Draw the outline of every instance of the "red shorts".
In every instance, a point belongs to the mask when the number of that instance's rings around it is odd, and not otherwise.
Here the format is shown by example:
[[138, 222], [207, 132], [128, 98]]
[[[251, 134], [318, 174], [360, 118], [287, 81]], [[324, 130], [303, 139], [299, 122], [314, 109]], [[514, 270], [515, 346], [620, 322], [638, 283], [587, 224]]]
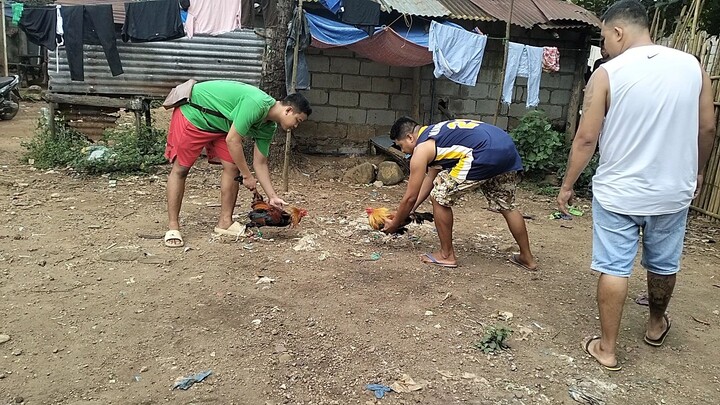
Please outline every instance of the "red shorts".
[[205, 131], [199, 129], [186, 119], [179, 108], [175, 108], [173, 112], [168, 132], [165, 156], [170, 162], [174, 162], [176, 158], [181, 166], [190, 167], [194, 164], [204, 148], [207, 152], [208, 161], [212, 163], [219, 163], [217, 159], [232, 163], [233, 161], [226, 143], [226, 133], [211, 132]]

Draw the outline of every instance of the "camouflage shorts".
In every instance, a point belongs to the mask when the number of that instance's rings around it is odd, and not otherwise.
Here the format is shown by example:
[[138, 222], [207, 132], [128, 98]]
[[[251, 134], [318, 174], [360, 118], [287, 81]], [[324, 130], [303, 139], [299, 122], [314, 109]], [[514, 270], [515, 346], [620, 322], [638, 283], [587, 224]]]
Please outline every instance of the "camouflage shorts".
[[448, 171], [441, 171], [434, 180], [434, 187], [431, 192], [431, 196], [441, 205], [448, 207], [453, 206], [462, 194], [480, 189], [485, 196], [491, 210], [511, 210], [516, 208], [514, 204], [516, 187], [520, 179], [520, 175], [517, 171], [507, 172], [485, 180], [459, 180], [451, 176]]

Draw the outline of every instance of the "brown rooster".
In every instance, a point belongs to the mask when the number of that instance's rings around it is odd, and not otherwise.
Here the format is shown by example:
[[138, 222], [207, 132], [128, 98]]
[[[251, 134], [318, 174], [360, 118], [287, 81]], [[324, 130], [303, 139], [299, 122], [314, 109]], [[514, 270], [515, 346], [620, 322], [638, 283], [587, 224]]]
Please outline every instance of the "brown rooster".
[[[389, 209], [381, 207], [379, 208], [371, 208], [369, 207], [365, 210], [368, 215], [368, 222], [371, 227], [376, 230], [382, 230], [386, 221], [393, 220], [394, 216], [394, 212], [390, 212]], [[413, 222], [419, 224], [421, 224], [426, 221], [431, 222], [435, 221], [432, 213], [416, 213], [410, 213], [408, 216], [395, 233], [402, 234], [408, 230], [404, 227]]]
[[249, 228], [266, 226], [277, 227], [284, 227], [289, 225], [292, 229], [297, 226], [302, 218], [308, 214], [307, 210], [294, 207], [290, 207], [290, 213], [271, 205], [264, 201], [263, 197], [255, 189], [253, 200], [251, 204], [251, 210], [248, 214], [249, 222], [246, 226]]

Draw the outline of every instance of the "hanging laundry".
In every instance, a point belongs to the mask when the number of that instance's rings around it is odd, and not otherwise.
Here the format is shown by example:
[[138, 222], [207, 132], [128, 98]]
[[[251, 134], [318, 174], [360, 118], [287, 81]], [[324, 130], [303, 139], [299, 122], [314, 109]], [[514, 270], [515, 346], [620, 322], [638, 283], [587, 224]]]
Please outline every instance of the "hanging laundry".
[[319, 0], [319, 1], [324, 7], [332, 12], [337, 15], [341, 10], [342, 9], [342, 5], [341, 0]]
[[180, 15], [182, 23], [185, 24], [187, 17], [188, 13], [188, 9], [190, 5], [190, 1], [188, 0], [179, 0], [180, 11]]
[[[311, 42], [310, 29], [306, 18], [305, 13], [301, 13], [301, 20], [298, 24], [298, 9], [296, 6], [288, 31], [288, 39], [285, 52], [286, 86], [288, 94], [298, 90], [306, 90], [310, 88], [310, 75], [305, 54], [305, 50], [309, 47]], [[295, 39], [296, 32], [299, 34], [298, 63], [296, 73], [296, 84], [295, 89], [292, 89], [292, 74], [294, 57]]]
[[559, 51], [557, 47], [543, 47], [543, 72], [556, 72], [560, 70], [559, 59]]
[[527, 92], [526, 107], [530, 108], [539, 105], [539, 93], [542, 70], [543, 48], [511, 42], [508, 43], [508, 55], [502, 95], [503, 99], [503, 103], [508, 104], [512, 103], [512, 96], [516, 77], [527, 77]]
[[125, 19], [121, 37], [124, 43], [130, 41], [135, 43], [171, 40], [184, 37], [185, 33], [181, 19], [177, 0], [162, 0], [160, 1], [152, 1], [125, 3]]
[[277, 9], [277, 0], [260, 0], [260, 8], [263, 18], [265, 28], [270, 28], [275, 27], [279, 24], [279, 19]]
[[62, 5], [56, 5], [56, 34], [57, 46], [64, 45], [64, 32], [63, 25], [64, 25], [61, 12]]
[[434, 76], [438, 78], [443, 75], [457, 83], [470, 86], [475, 86], [481, 66], [487, 40], [487, 36], [467, 31], [462, 28], [442, 24], [432, 21], [430, 26], [428, 47], [433, 54], [434, 70]]
[[241, 0], [191, 0], [185, 27], [187, 35], [190, 39], [195, 34], [203, 34], [218, 35], [227, 32], [233, 31], [241, 27], [241, 17], [242, 7]]
[[241, 0], [241, 28], [254, 28], [254, 19], [255, 15], [254, 6], [255, 0]]
[[11, 7], [12, 13], [11, 25], [17, 26], [18, 25], [20, 20], [23, 13], [24, 5], [24, 3], [12, 3]]
[[21, 15], [18, 25], [21, 30], [25, 32], [29, 41], [37, 45], [43, 46], [52, 51], [56, 49], [58, 42], [62, 42], [56, 37], [57, 25], [57, 12], [55, 6], [50, 7], [34, 8], [24, 8]]
[[341, 20], [347, 24], [375, 27], [379, 25], [380, 17], [380, 4], [369, 0], [343, 0], [342, 5], [342, 11]]
[[84, 63], [83, 44], [101, 45], [103, 49], [113, 76], [117, 76], [124, 73], [117, 48], [115, 29], [111, 5], [88, 5], [86, 6], [63, 6], [61, 12], [64, 22], [65, 32], [64, 39], [71, 79], [75, 81], [84, 81]]

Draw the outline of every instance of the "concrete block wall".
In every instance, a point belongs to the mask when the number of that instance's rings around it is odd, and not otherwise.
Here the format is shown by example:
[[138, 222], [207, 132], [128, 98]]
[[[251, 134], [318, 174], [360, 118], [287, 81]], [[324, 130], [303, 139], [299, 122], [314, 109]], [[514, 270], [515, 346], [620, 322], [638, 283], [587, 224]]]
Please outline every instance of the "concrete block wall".
[[[345, 154], [366, 153], [369, 139], [377, 135], [387, 134], [394, 121], [401, 116], [409, 115], [412, 108], [412, 68], [389, 66], [358, 57], [352, 52], [343, 48], [321, 49], [311, 48], [306, 52], [311, 78], [311, 89], [303, 92], [312, 104], [313, 112], [309, 120], [298, 128], [295, 139], [300, 150], [312, 153]], [[459, 118], [471, 118], [491, 122], [496, 109], [502, 64], [502, 40], [489, 40], [477, 83], [474, 87], [459, 85], [443, 77], [434, 80], [435, 100], [447, 99], [449, 109]], [[574, 72], [577, 57], [586, 57], [584, 52], [561, 51], [559, 72], [542, 74], [538, 108], [544, 110], [552, 121], [561, 122], [566, 121], [573, 85]], [[527, 78], [516, 78], [512, 105], [502, 105], [497, 125], [505, 129], [512, 129], [526, 112]], [[416, 117], [425, 124], [445, 120], [431, 101], [433, 82], [433, 65], [421, 67], [421, 96], [420, 105], [421, 117]], [[572, 41], [549, 41], [542, 32], [531, 36], [538, 45], [557, 46], [561, 48], [578, 48], [578, 35], [571, 36]]]

